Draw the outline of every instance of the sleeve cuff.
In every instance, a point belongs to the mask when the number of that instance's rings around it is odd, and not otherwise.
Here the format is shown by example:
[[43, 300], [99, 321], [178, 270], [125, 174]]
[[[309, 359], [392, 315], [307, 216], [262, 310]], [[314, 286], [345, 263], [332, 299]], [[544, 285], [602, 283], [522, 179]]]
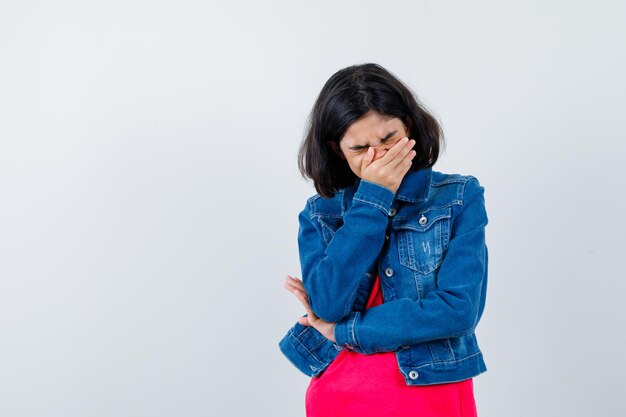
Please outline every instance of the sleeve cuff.
[[359, 346], [356, 339], [355, 328], [355, 324], [360, 312], [356, 311], [351, 313], [345, 317], [335, 324], [334, 331], [335, 342], [336, 344], [351, 350], [356, 350]]
[[396, 194], [390, 189], [386, 187], [367, 180], [361, 179], [358, 187], [353, 197], [354, 200], [360, 201], [378, 207], [387, 215], [389, 215], [389, 210]]

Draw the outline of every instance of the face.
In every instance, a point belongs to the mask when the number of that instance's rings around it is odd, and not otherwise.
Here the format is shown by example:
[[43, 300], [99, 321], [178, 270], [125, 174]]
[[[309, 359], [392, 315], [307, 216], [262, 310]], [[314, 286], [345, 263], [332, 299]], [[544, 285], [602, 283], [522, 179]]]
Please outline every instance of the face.
[[330, 147], [343, 159], [345, 159], [355, 175], [361, 178], [360, 168], [363, 159], [366, 155], [368, 146], [373, 147], [375, 152], [373, 161], [379, 159], [395, 144], [404, 137], [409, 135], [410, 131], [400, 118], [383, 115], [373, 111], [369, 111], [363, 117], [352, 123], [346, 131], [338, 146], [333, 142], [327, 142]]

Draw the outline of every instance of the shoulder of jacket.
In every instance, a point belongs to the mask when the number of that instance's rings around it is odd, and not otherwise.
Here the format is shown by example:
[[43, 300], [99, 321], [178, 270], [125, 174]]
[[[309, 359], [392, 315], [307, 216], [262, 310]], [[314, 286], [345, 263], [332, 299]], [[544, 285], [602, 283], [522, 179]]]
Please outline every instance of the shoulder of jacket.
[[334, 196], [331, 198], [322, 197], [317, 193], [311, 196], [307, 200], [307, 205], [309, 209], [311, 217], [318, 215], [335, 215], [342, 212], [343, 202], [343, 189], [336, 192]]
[[445, 194], [455, 199], [456, 204], [463, 205], [466, 201], [477, 193], [484, 190], [478, 179], [475, 175], [455, 173], [446, 173], [434, 171], [433, 170], [431, 187], [441, 191], [448, 190]]
[[478, 180], [474, 175], [454, 173], [445, 173], [432, 170], [432, 185], [434, 186], [459, 185], [464, 187], [466, 183], [472, 179]]

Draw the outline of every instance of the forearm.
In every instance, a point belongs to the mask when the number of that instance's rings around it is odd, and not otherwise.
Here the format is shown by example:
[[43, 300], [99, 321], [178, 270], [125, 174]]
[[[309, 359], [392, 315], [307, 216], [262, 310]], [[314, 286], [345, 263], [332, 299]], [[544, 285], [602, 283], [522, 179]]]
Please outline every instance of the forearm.
[[480, 303], [475, 301], [484, 296], [479, 286], [473, 291], [469, 289], [457, 291], [434, 291], [422, 300], [400, 299], [388, 302], [360, 311], [353, 311], [346, 317], [335, 324], [334, 337], [337, 344], [351, 347], [356, 351], [364, 354], [385, 351], [393, 351], [403, 346], [439, 339], [456, 337], [473, 332], [479, 318], [477, 307]]
[[361, 312], [354, 311], [337, 323], [334, 330], [334, 336], [338, 344], [351, 346], [363, 353], [394, 350], [402, 346], [438, 339], [456, 337], [472, 332], [480, 319], [484, 308], [487, 284], [488, 262], [488, 251], [485, 241], [485, 227], [488, 221], [484, 205], [483, 189], [476, 180], [467, 184], [472, 187], [464, 200], [464, 207], [454, 222], [446, 254], [436, 274], [437, 288], [427, 293], [425, 297], [415, 300], [407, 298], [393, 299]]
[[[317, 230], [314, 234], [310, 225], [314, 220], [305, 216], [311, 216], [308, 210], [303, 211], [300, 218], [301, 228], [299, 236], [300, 258], [302, 266], [303, 281], [313, 312], [326, 321], [335, 322], [349, 314], [353, 307], [361, 283], [368, 278], [365, 274], [374, 269], [385, 241], [385, 233], [388, 223], [388, 213], [395, 194], [385, 187], [362, 180], [352, 200], [352, 205], [343, 218], [343, 225], [337, 229], [327, 246], [320, 245]], [[317, 244], [311, 243], [317, 239]]]

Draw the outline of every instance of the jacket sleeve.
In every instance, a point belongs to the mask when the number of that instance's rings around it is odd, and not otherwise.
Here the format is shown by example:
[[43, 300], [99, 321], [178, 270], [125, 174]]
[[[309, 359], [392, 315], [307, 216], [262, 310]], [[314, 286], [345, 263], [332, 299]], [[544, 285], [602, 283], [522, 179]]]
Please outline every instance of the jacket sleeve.
[[437, 288], [427, 294], [425, 298], [417, 300], [406, 298], [390, 301], [362, 311], [354, 311], [336, 324], [334, 331], [336, 343], [364, 354], [383, 351], [392, 351], [404, 346], [437, 339], [462, 336], [473, 332], [483, 312], [486, 292], [487, 278], [488, 251], [485, 241], [485, 227], [488, 221], [484, 200], [484, 189], [475, 177], [471, 177], [466, 183], [464, 192], [463, 205], [453, 224], [448, 249], [437, 275]]
[[327, 246], [315, 226], [320, 227], [310, 208], [314, 201], [308, 201], [304, 209], [299, 215], [299, 225], [298, 242], [303, 284], [307, 293], [310, 307], [317, 316], [328, 322], [336, 322], [351, 313], [361, 279], [366, 272], [370, 271], [377, 260], [384, 243], [390, 207], [395, 195], [389, 188], [361, 179], [353, 198], [351, 208], [345, 213], [342, 226], [338, 228]]

